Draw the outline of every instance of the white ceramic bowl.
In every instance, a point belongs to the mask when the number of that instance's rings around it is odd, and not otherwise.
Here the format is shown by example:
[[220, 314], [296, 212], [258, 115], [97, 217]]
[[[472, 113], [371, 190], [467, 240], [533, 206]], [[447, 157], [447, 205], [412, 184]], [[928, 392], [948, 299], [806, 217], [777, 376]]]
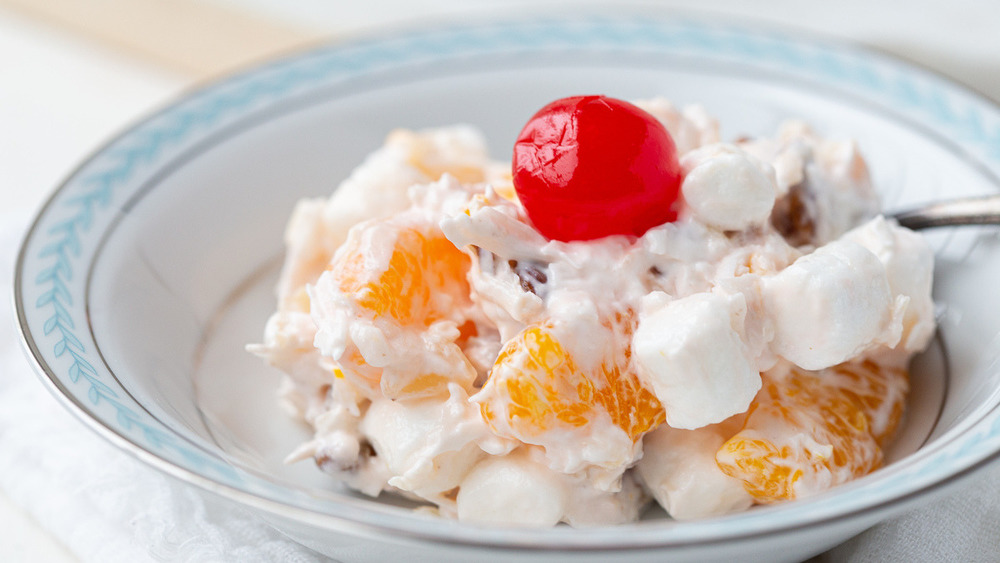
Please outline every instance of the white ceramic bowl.
[[104, 437], [157, 468], [250, 508], [288, 534], [337, 559], [425, 559], [664, 560], [802, 559], [915, 504], [995, 458], [1000, 447], [1000, 387], [993, 340], [1000, 330], [995, 284], [1000, 278], [1000, 247], [992, 230], [960, 229], [929, 234], [938, 254], [935, 297], [941, 305], [941, 340], [917, 363], [910, 417], [885, 469], [814, 498], [704, 521], [676, 522], [655, 516], [634, 525], [583, 530], [561, 527], [547, 530], [491, 529], [435, 519], [395, 505], [342, 492], [309, 463], [286, 467], [279, 461], [306, 433], [278, 411], [273, 393], [279, 377], [243, 351], [243, 344], [260, 339], [282, 248], [282, 229], [297, 198], [327, 194], [391, 129], [469, 122], [484, 129], [498, 158], [506, 158], [518, 129], [533, 111], [556, 97], [597, 92], [628, 99], [664, 95], [681, 104], [700, 101], [722, 121], [724, 138], [771, 133], [780, 120], [802, 116], [826, 136], [857, 138], [888, 208], [952, 196], [995, 192], [1000, 186], [1000, 111], [982, 98], [921, 70], [858, 48], [771, 31], [682, 20], [626, 17], [502, 23], [397, 34], [320, 49], [258, 68], [193, 93], [140, 123], [97, 152], [59, 188], [36, 219], [16, 265], [15, 299], [23, 336], [44, 378], [67, 406]]

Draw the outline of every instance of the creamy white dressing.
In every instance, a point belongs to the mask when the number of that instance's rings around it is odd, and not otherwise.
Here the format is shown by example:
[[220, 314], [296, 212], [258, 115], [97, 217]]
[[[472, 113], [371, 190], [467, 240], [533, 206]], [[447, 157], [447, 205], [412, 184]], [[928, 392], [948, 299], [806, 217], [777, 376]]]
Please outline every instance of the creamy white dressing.
[[[561, 522], [583, 526], [633, 521], [652, 498], [676, 518], [698, 518], [746, 509], [753, 502], [740, 481], [721, 472], [715, 455], [761, 387], [761, 373], [789, 362], [813, 371], [870, 354], [895, 354], [897, 363], [926, 345], [935, 327], [929, 289], [934, 258], [922, 238], [877, 215], [878, 203], [855, 144], [822, 140], [801, 123], [785, 124], [774, 138], [721, 144], [716, 123], [700, 106], [679, 111], [662, 98], [637, 103], [662, 121], [675, 139], [686, 176], [680, 220], [653, 228], [637, 239], [618, 235], [588, 242], [547, 241], [529, 225], [512, 191], [506, 165], [489, 160], [482, 136], [469, 126], [393, 133], [326, 201], [308, 200], [297, 206], [285, 235], [288, 251], [278, 290], [278, 309], [267, 323], [263, 343], [248, 348], [285, 373], [284, 404], [315, 428], [315, 438], [291, 454], [290, 460], [310, 458], [366, 495], [390, 490], [430, 502], [442, 516], [483, 523], [548, 526]], [[665, 423], [634, 441], [608, 411], [593, 408], [586, 423], [528, 430], [515, 418], [488, 419], [484, 412], [502, 392], [486, 385], [502, 347], [529, 327], [543, 327], [555, 336], [581, 372], [598, 373], [613, 357], [625, 362], [663, 407]], [[405, 229], [441, 234], [469, 256], [468, 296], [432, 290], [427, 307], [437, 318], [406, 325], [364, 310], [329, 266], [353, 248], [365, 248], [364, 268], [379, 273], [391, 264], [395, 239]], [[822, 476], [801, 486], [803, 495], [836, 483], [839, 478]], [[628, 331], [607, 320], [625, 315]], [[820, 453], [829, 445], [811, 444]]]

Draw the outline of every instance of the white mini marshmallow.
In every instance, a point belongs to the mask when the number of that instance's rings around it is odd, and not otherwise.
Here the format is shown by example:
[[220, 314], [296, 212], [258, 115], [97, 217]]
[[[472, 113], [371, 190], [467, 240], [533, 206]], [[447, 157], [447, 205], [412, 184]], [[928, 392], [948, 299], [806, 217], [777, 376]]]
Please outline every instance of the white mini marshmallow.
[[696, 219], [719, 230], [741, 230], [756, 224], [763, 224], [769, 217], [776, 198], [777, 187], [773, 168], [755, 157], [732, 145], [715, 144], [700, 148], [684, 156], [681, 163], [686, 174], [682, 186], [684, 200]]
[[893, 298], [884, 266], [871, 251], [853, 241], [837, 240], [817, 249], [814, 253], [801, 257], [786, 269], [762, 282], [765, 309], [774, 329], [772, 348], [777, 354], [805, 369], [816, 370], [836, 365], [880, 344], [894, 346], [898, 343], [902, 329], [901, 317], [908, 301], [906, 297]]
[[745, 489], [742, 482], [723, 473], [716, 462], [716, 453], [726, 440], [714, 427], [691, 430], [683, 430], [662, 426], [644, 437], [643, 456], [636, 468], [647, 488], [666, 511], [675, 519], [687, 520], [724, 514], [747, 509], [753, 504], [753, 499]]
[[909, 302], [903, 317], [903, 332], [901, 343], [906, 351], [913, 352], [921, 350], [927, 345], [935, 330], [934, 304], [931, 297], [931, 292], [934, 263], [933, 251], [923, 236], [904, 228], [880, 216], [846, 233], [842, 239], [857, 242], [875, 254], [885, 267], [889, 286], [894, 296], [906, 296]]
[[641, 373], [651, 386], [666, 412], [666, 421], [671, 427], [692, 429], [721, 421], [737, 413], [745, 411], [761, 386], [761, 380], [737, 328], [742, 326], [746, 313], [746, 304], [743, 294], [723, 295], [715, 293], [701, 293], [668, 302], [657, 307], [656, 293], [645, 301], [633, 342], [633, 350]]
[[537, 527], [547, 527], [558, 523], [562, 518], [566, 509], [567, 493], [561, 480], [547, 468], [532, 461], [522, 451], [504, 457], [492, 456], [482, 461], [474, 467], [462, 482], [457, 497], [457, 508], [458, 518], [463, 521], [501, 525], [513, 525]]
[[389, 481], [391, 485], [427, 498], [456, 487], [479, 459], [485, 455], [476, 443], [484, 434], [478, 408], [468, 402], [468, 396], [456, 385], [451, 385], [449, 399], [433, 398], [408, 402], [384, 400], [373, 401], [360, 425], [360, 432], [367, 437], [379, 457], [393, 476]]

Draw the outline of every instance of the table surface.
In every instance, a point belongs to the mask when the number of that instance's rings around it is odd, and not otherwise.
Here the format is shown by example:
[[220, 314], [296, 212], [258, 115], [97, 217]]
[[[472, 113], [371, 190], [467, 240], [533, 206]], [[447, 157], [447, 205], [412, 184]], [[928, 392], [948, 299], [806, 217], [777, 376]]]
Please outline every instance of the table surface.
[[[24, 209], [26, 214], [38, 206], [55, 185], [96, 147], [135, 120], [207, 78], [234, 65], [321, 38], [339, 38], [390, 26], [419, 25], [423, 20], [481, 18], [538, 10], [551, 12], [571, 9], [571, 2], [555, 0], [479, 0], [463, 3], [460, 8], [444, 0], [369, 0], [363, 3], [330, 3], [318, 0], [131, 0], [129, 10], [158, 10], [171, 16], [153, 18], [174, 29], [161, 29], [163, 36], [209, 14], [229, 22], [206, 34], [211, 56], [194, 58], [172, 50], [168, 42], [155, 43], [156, 33], [123, 28], [122, 21], [96, 21], [101, 14], [119, 13], [128, 0], [90, 0], [86, 19], [74, 3], [60, 0], [0, 0], [0, 139], [0, 210]], [[967, 85], [996, 100], [1000, 100], [1000, 34], [995, 33], [995, 23], [1000, 21], [1000, 2], [964, 0], [947, 3], [913, 0], [904, 13], [897, 3], [858, 0], [824, 3], [778, 0], [750, 3], [733, 0], [684, 0], [634, 3], [654, 9], [675, 8], [794, 27], [865, 44], [926, 66]], [[76, 561], [75, 557], [0, 490], [0, 561]]]

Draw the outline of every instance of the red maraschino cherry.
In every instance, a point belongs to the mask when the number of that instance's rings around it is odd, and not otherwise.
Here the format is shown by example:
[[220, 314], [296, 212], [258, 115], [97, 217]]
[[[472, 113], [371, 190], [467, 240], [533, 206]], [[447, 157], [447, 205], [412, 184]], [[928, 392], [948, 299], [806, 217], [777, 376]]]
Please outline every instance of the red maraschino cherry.
[[532, 117], [521, 132], [514, 147], [513, 180], [516, 191], [528, 217], [535, 228], [547, 238], [565, 241], [595, 239], [611, 235], [642, 235], [650, 228], [676, 219], [675, 204], [679, 197], [682, 174], [673, 140], [662, 124], [649, 113], [625, 101], [603, 96], [579, 96], [560, 99], [545, 106]]

